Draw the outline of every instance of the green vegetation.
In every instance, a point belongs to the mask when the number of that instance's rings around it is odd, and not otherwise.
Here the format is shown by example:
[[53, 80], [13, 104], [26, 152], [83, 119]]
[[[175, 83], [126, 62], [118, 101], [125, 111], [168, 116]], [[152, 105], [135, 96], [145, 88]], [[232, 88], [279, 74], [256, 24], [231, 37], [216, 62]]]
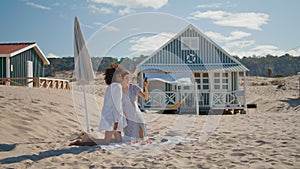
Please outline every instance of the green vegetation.
[[[300, 70], [300, 57], [295, 57], [287, 54], [282, 56], [276, 56], [268, 55], [265, 57], [245, 57], [241, 59], [235, 56], [235, 58], [243, 64], [250, 70], [247, 74], [253, 76], [259, 76], [280, 77], [292, 75], [296, 75]], [[148, 56], [141, 55], [140, 57], [128, 58], [123, 58], [119, 59], [110, 57], [96, 58], [92, 58], [93, 69], [99, 72], [104, 72], [105, 67], [109, 67], [110, 63], [120, 63], [126, 68], [131, 71], [133, 71], [136, 65], [148, 57]], [[50, 65], [45, 67], [45, 76], [51, 76], [53, 72], [61, 71], [67, 71], [74, 70], [74, 57], [66, 57], [64, 58], [49, 58]]]
[[[245, 65], [249, 70], [248, 75], [255, 76], [269, 76], [273, 75], [275, 77], [280, 77], [284, 76], [295, 75], [299, 72], [300, 72], [300, 57], [295, 57], [288, 54], [286, 54], [282, 56], [276, 56], [268, 55], [265, 57], [245, 57], [241, 59], [238, 59], [241, 63]], [[271, 72], [268, 72], [270, 68]]]
[[[131, 59], [129, 58], [122, 58], [118, 60], [117, 58], [108, 57], [104, 57], [100, 58], [99, 57], [95, 58], [91, 58], [93, 70], [99, 72], [103, 72], [105, 68], [109, 66], [112, 63], [117, 63], [121, 64], [126, 68], [131, 71], [133, 71], [136, 65], [148, 57], [148, 56], [141, 55], [140, 57], [135, 57]], [[63, 71], [70, 71], [74, 70], [74, 58], [72, 57], [65, 57], [63, 58], [49, 58], [48, 60], [50, 61], [50, 65], [46, 66], [45, 67], [45, 76], [52, 76], [54, 72]]]

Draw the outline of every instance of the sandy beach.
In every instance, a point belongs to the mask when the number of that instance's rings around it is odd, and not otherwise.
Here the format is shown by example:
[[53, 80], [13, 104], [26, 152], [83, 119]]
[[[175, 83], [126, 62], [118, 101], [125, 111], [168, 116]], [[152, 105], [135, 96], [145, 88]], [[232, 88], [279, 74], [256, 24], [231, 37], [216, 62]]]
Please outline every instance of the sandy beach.
[[[104, 149], [99, 146], [83, 147], [69, 146], [75, 134], [81, 131], [82, 127], [79, 123], [75, 112], [72, 91], [5, 86], [0, 86], [0, 168], [285, 168], [300, 168], [300, 105], [298, 76], [292, 76], [281, 78], [247, 77], [247, 103], [257, 104], [257, 109], [248, 109], [247, 114], [225, 115], [212, 115], [208, 116], [161, 114], [153, 112], [146, 112], [145, 116], [148, 120], [147, 128], [150, 135], [158, 132], [161, 137], [180, 138], [178, 142], [163, 144], [135, 146], [125, 145], [111, 149]], [[95, 83], [99, 88], [96, 93], [97, 100], [101, 109], [105, 89], [105, 85], [101, 81]], [[285, 83], [286, 90], [276, 88], [281, 81]], [[185, 142], [182, 138], [188, 138]]]

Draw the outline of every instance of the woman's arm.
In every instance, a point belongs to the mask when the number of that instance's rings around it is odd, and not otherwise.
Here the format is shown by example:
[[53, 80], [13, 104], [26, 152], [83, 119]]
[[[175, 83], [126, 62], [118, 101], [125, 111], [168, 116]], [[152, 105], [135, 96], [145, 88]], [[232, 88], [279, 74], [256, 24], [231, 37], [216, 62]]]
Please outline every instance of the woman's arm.
[[143, 83], [144, 87], [144, 92], [140, 91], [138, 94], [139, 96], [145, 100], [148, 100], [149, 96], [148, 92], [148, 88], [149, 82], [145, 82]]

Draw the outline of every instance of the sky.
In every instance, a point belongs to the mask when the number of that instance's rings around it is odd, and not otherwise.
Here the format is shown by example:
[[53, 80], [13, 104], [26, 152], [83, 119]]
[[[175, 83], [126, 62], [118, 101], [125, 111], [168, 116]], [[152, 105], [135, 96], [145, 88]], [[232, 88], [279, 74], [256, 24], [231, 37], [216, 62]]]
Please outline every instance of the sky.
[[294, 56], [300, 56], [300, 31], [299, 12], [300, 0], [190, 0], [1, 0], [0, 5], [0, 43], [25, 42], [36, 42], [47, 58], [73, 56], [74, 26], [75, 15], [79, 18], [80, 25], [91, 56], [96, 57], [109, 56], [118, 58], [125, 57], [133, 57], [141, 55], [149, 55], [191, 23], [218, 45], [232, 55], [241, 57], [246, 56], [264, 56], [268, 54], [279, 56], [287, 53]]

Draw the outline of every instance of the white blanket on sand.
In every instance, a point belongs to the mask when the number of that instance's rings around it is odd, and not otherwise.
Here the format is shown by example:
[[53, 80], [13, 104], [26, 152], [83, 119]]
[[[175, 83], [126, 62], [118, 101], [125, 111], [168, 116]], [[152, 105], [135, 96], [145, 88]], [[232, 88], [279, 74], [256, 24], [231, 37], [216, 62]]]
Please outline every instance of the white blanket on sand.
[[197, 139], [183, 138], [185, 137], [177, 136], [164, 136], [162, 137], [158, 136], [154, 136], [156, 137], [148, 138], [148, 143], [144, 144], [142, 140], [133, 140], [129, 138], [123, 138], [123, 142], [119, 143], [111, 143], [108, 145], [98, 145], [98, 149], [99, 148], [106, 150], [107, 150], [111, 153], [127, 157], [137, 158], [141, 158], [154, 156], [159, 154], [164, 153], [172, 148], [177, 145], [181, 145], [181, 143], [185, 143], [190, 142], [197, 141]]
[[155, 136], [156, 137], [147, 138], [148, 142], [149, 143], [145, 144], [142, 143], [146, 141], [138, 140], [136, 140], [129, 138], [124, 137], [122, 142], [120, 143], [111, 143], [108, 145], [100, 145], [102, 149], [106, 149], [109, 150], [121, 147], [126, 147], [130, 146], [135, 147], [148, 147], [146, 146], [152, 147], [169, 144], [174, 144], [174, 145], [179, 143], [190, 142], [196, 141], [197, 139], [186, 138], [179, 136], [162, 136], [164, 137], [159, 136]]

